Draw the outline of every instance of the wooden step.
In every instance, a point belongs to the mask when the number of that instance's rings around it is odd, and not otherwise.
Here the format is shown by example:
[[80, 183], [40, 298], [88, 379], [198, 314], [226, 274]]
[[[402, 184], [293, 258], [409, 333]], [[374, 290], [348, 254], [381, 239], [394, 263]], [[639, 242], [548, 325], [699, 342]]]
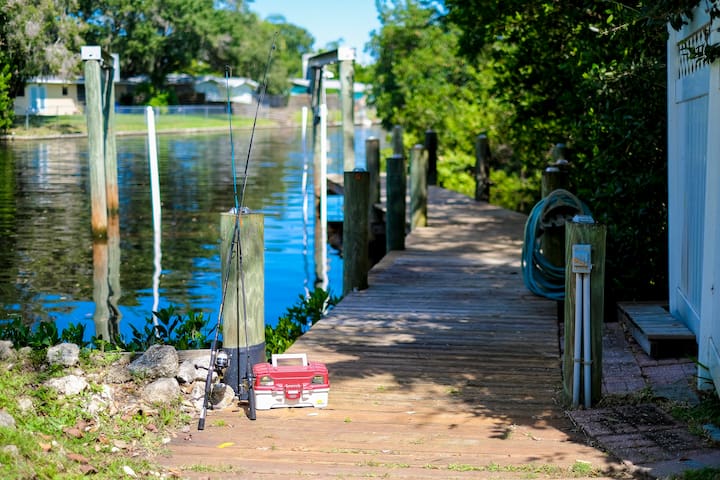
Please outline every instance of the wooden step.
[[678, 358], [697, 354], [697, 345], [695, 335], [684, 323], [673, 317], [661, 303], [642, 303], [628, 302], [626, 303], [618, 303], [618, 320], [624, 323], [642, 349], [650, 356], [654, 358]]

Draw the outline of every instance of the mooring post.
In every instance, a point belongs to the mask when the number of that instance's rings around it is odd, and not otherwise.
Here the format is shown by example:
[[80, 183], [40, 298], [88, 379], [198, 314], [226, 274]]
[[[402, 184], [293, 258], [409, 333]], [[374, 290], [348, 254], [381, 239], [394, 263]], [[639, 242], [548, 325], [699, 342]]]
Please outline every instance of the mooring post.
[[553, 147], [552, 156], [553, 163], [544, 170], [542, 174], [541, 184], [542, 196], [544, 198], [556, 189], [562, 189], [569, 190], [570, 184], [569, 170], [568, 168], [569, 164], [566, 158], [566, 146], [562, 143], [558, 143]]
[[[228, 355], [229, 363], [225, 376], [225, 383], [231, 386], [236, 393], [240, 392], [240, 386], [247, 370], [248, 362], [252, 365], [265, 361], [264, 282], [264, 215], [259, 213], [240, 214], [239, 220], [234, 212], [221, 213], [221, 251], [222, 279], [228, 278], [227, 293], [224, 302], [222, 328], [223, 348]], [[233, 242], [236, 221], [239, 221], [239, 244]], [[228, 263], [228, 255], [233, 256]], [[246, 391], [244, 396], [243, 400], [247, 399]]]
[[487, 135], [483, 133], [476, 137], [475, 149], [476, 161], [474, 172], [476, 184], [475, 193], [475, 200], [488, 202], [490, 198], [490, 182], [489, 175], [490, 153], [489, 141]]
[[382, 222], [382, 218], [376, 207], [381, 202], [380, 165], [380, 156], [379, 139], [375, 137], [370, 137], [365, 141], [366, 155], [366, 169], [369, 175], [368, 212], [368, 220], [370, 227], [369, 236], [369, 240], [373, 241], [375, 237], [373, 226]]
[[404, 250], [405, 246], [406, 200], [406, 178], [405, 159], [403, 155], [396, 154], [391, 156], [387, 159], [386, 188], [386, 250]]
[[[569, 171], [567, 167], [567, 160], [565, 160], [563, 144], [557, 144], [554, 149], [553, 153], [554, 163], [543, 170], [541, 181], [541, 194], [544, 199], [555, 190], [560, 189], [569, 190], [570, 186]], [[546, 259], [553, 265], [559, 267], [564, 267], [566, 250], [565, 243], [565, 227], [563, 219], [559, 218], [550, 223], [547, 223], [544, 227], [544, 232], [541, 238], [541, 248]]]
[[338, 48], [338, 55], [342, 118], [343, 140], [343, 171], [352, 171], [355, 167], [354, 140], [354, 49], [350, 48]]
[[575, 360], [583, 357], [580, 351], [575, 351], [574, 338], [575, 340], [576, 281], [572, 266], [573, 245], [590, 245], [591, 270], [589, 274], [590, 290], [589, 306], [590, 322], [589, 334], [590, 338], [591, 374], [591, 395], [590, 404], [595, 404], [600, 400], [602, 392], [602, 339], [604, 320], [604, 291], [606, 227], [593, 221], [590, 217], [578, 216], [566, 224], [565, 237], [566, 249], [565, 260], [564, 345], [563, 367], [564, 381], [564, 392], [567, 399], [572, 399]]
[[398, 125], [394, 125], [392, 133], [392, 141], [393, 155], [398, 155], [405, 156], [404, 150], [403, 135], [403, 131], [402, 126]]
[[366, 169], [369, 175], [369, 208], [372, 212], [375, 203], [376, 204], [380, 203], [380, 143], [378, 138], [374, 137], [367, 138], [365, 143], [366, 159]]
[[88, 136], [88, 148], [91, 203], [91, 225], [93, 238], [107, 238], [107, 220], [108, 216], [105, 169], [105, 151], [103, 106], [101, 75], [102, 54], [99, 46], [84, 46], [81, 51], [81, 55], [84, 62], [84, 76], [86, 96], [86, 112]]
[[343, 295], [355, 290], [362, 290], [368, 288], [369, 255], [368, 257], [369, 227], [368, 215], [369, 211], [369, 172], [362, 170], [355, 170], [350, 172], [344, 172], [344, 201], [343, 224]]
[[423, 145], [416, 144], [411, 151], [410, 179], [411, 219], [411, 230], [421, 227], [427, 226], [427, 202], [428, 196], [427, 173], [428, 168], [427, 155]]
[[437, 163], [438, 137], [436, 132], [430, 129], [425, 132], [425, 141], [424, 145], [428, 155], [428, 185], [437, 185]]
[[113, 63], [104, 62], [102, 66], [102, 76], [104, 135], [104, 155], [106, 190], [108, 215], [116, 217], [119, 213], [119, 199], [115, 129], [115, 68]]

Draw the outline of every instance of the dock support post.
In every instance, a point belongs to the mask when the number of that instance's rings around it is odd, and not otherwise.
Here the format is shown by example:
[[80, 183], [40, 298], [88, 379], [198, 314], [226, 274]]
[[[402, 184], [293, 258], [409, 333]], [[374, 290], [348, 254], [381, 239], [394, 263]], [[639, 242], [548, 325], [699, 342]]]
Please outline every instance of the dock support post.
[[84, 63], [86, 98], [86, 115], [87, 123], [91, 203], [91, 225], [93, 238], [107, 239], [108, 215], [117, 215], [119, 211], [119, 204], [117, 180], [117, 164], [114, 125], [114, 60], [98, 46], [82, 46], [81, 57]]
[[[354, 57], [353, 50], [349, 49], [338, 49], [341, 103], [342, 117], [343, 141], [343, 171], [352, 171], [355, 167], [354, 140]], [[346, 52], [350, 53], [350, 55], [339, 55]]]
[[[541, 182], [541, 194], [544, 199], [546, 197], [555, 190], [559, 189], [570, 190], [569, 173], [564, 155], [564, 144], [559, 144], [554, 147], [553, 153], [554, 163], [543, 170]], [[562, 268], [565, 264], [565, 226], [562, 224], [550, 225], [546, 227], [541, 239], [541, 246], [543, 254], [552, 265]]]
[[369, 207], [369, 172], [360, 170], [349, 172], [344, 172], [344, 197], [343, 244], [343, 295], [355, 290], [362, 290], [368, 288], [368, 281], [369, 261], [368, 252], [369, 224], [368, 219]]
[[573, 374], [574, 360], [576, 356], [581, 357], [580, 352], [575, 352], [574, 346], [575, 330], [574, 320], [576, 287], [575, 276], [571, 270], [572, 258], [572, 245], [579, 244], [587, 244], [591, 246], [591, 254], [592, 268], [589, 275], [590, 283], [590, 339], [591, 361], [591, 395], [590, 404], [595, 404], [600, 400], [602, 392], [602, 337], [604, 321], [604, 288], [606, 227], [597, 223], [589, 223], [590, 219], [583, 217], [576, 217], [579, 221], [567, 222], [565, 231], [566, 255], [565, 259], [566, 269], [565, 277], [564, 342], [563, 370], [564, 392], [567, 399], [572, 399], [573, 389]]
[[91, 202], [91, 222], [92, 234], [94, 238], [107, 238], [108, 214], [105, 169], [105, 154], [103, 104], [101, 80], [101, 62], [100, 47], [82, 47], [85, 48], [93, 48], [92, 54], [87, 54], [83, 51], [85, 87], [86, 91], [86, 112], [88, 137], [89, 170]]
[[[235, 213], [221, 213], [221, 251], [222, 279], [228, 278], [227, 293], [224, 302], [222, 328], [223, 348], [228, 355], [229, 363], [225, 376], [225, 383], [231, 386], [236, 394], [243, 392], [242, 386], [249, 359], [251, 365], [265, 361], [264, 284], [264, 215], [259, 213], [241, 214], [239, 219], [240, 245], [232, 244], [236, 218]], [[239, 275], [238, 267], [242, 266], [243, 277]], [[247, 391], [244, 396], [241, 400], [247, 400]], [[234, 256], [228, 263], [228, 255]]]
[[[371, 212], [374, 211], [374, 205], [380, 203], [380, 156], [379, 139], [375, 137], [369, 137], [366, 141], [365, 146], [366, 150], [366, 169], [369, 175], [369, 208]], [[371, 213], [370, 221], [374, 220]]]
[[490, 184], [489, 175], [490, 149], [487, 134], [479, 134], [476, 139], [475, 148], [476, 162], [474, 171], [476, 184], [475, 193], [475, 200], [488, 202], [490, 198]]
[[389, 157], [387, 161], [386, 190], [387, 190], [386, 199], [387, 206], [386, 211], [386, 250], [404, 250], [405, 246], [406, 186], [405, 161], [404, 156], [396, 154]]
[[405, 157], [404, 150], [403, 135], [403, 131], [402, 126], [398, 125], [394, 125], [392, 133], [392, 141], [393, 155], [400, 155]]
[[430, 129], [425, 132], [425, 148], [428, 153], [428, 185], [437, 185], [437, 162], [438, 158], [437, 154], [438, 146], [438, 137], [436, 132]]
[[426, 151], [422, 145], [416, 144], [411, 151], [410, 181], [411, 215], [411, 230], [421, 227], [427, 226], [427, 200], [428, 196], [427, 175], [428, 167]]
[[102, 81], [103, 97], [104, 141], [104, 157], [107, 205], [108, 214], [110, 217], [119, 215], [119, 196], [117, 166], [117, 160], [115, 130], [115, 98], [114, 75], [113, 64], [103, 63]]
[[369, 175], [368, 212], [369, 232], [368, 236], [370, 264], [373, 265], [379, 261], [385, 254], [386, 248], [385, 223], [381, 209], [380, 157], [380, 143], [378, 138], [371, 137], [366, 140], [366, 167]]

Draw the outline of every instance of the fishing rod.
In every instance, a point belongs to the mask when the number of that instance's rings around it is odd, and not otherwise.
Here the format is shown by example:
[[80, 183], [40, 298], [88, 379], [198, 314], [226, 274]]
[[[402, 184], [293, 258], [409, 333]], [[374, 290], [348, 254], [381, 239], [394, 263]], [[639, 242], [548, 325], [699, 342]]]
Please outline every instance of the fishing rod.
[[[245, 377], [242, 384], [240, 380], [239, 351], [236, 358], [237, 366], [236, 370], [238, 390], [242, 387], [248, 398], [248, 416], [250, 420], [256, 420], [256, 410], [254, 394], [254, 377], [251, 359], [248, 332], [247, 303], [240, 234], [240, 214], [249, 213], [249, 209], [243, 206], [248, 174], [248, 170], [258, 115], [267, 87], [267, 79], [273, 51], [276, 49], [277, 31], [273, 37], [264, 72], [262, 85], [253, 121], [246, 160], [244, 169], [242, 190], [238, 196], [237, 179], [232, 124], [232, 111], [230, 102], [229, 85], [230, 67], [226, 66], [225, 76], [226, 82], [229, 129], [234, 196], [234, 213], [235, 219], [231, 245], [227, 258], [227, 266], [223, 284], [222, 296], [217, 321], [215, 334], [211, 349], [210, 363], [206, 380], [205, 392], [198, 426], [198, 430], [203, 430], [208, 407], [212, 408], [210, 401], [213, 372], [219, 373], [228, 366], [228, 356], [223, 352], [219, 352], [218, 345], [218, 339], [219, 331], [222, 326], [224, 305], [226, 297], [233, 256], [237, 261], [236, 272], [237, 277], [236, 286], [236, 300], [242, 298], [242, 314], [244, 326], [246, 356], [245, 369]], [[240, 342], [239, 324], [236, 330], [238, 347]], [[238, 323], [240, 319], [238, 314]]]

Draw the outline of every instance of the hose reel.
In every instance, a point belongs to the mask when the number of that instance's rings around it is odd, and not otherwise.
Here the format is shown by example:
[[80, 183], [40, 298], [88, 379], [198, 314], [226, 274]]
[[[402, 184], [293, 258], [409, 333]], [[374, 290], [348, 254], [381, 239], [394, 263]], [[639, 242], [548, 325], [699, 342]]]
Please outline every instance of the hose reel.
[[525, 228], [521, 262], [524, 284], [534, 294], [555, 300], [563, 300], [565, 296], [565, 266], [557, 266], [550, 262], [542, 251], [542, 235], [552, 228], [561, 228], [576, 215], [591, 215], [588, 207], [574, 195], [565, 189], [558, 189], [553, 191], [534, 206], [525, 224]]

